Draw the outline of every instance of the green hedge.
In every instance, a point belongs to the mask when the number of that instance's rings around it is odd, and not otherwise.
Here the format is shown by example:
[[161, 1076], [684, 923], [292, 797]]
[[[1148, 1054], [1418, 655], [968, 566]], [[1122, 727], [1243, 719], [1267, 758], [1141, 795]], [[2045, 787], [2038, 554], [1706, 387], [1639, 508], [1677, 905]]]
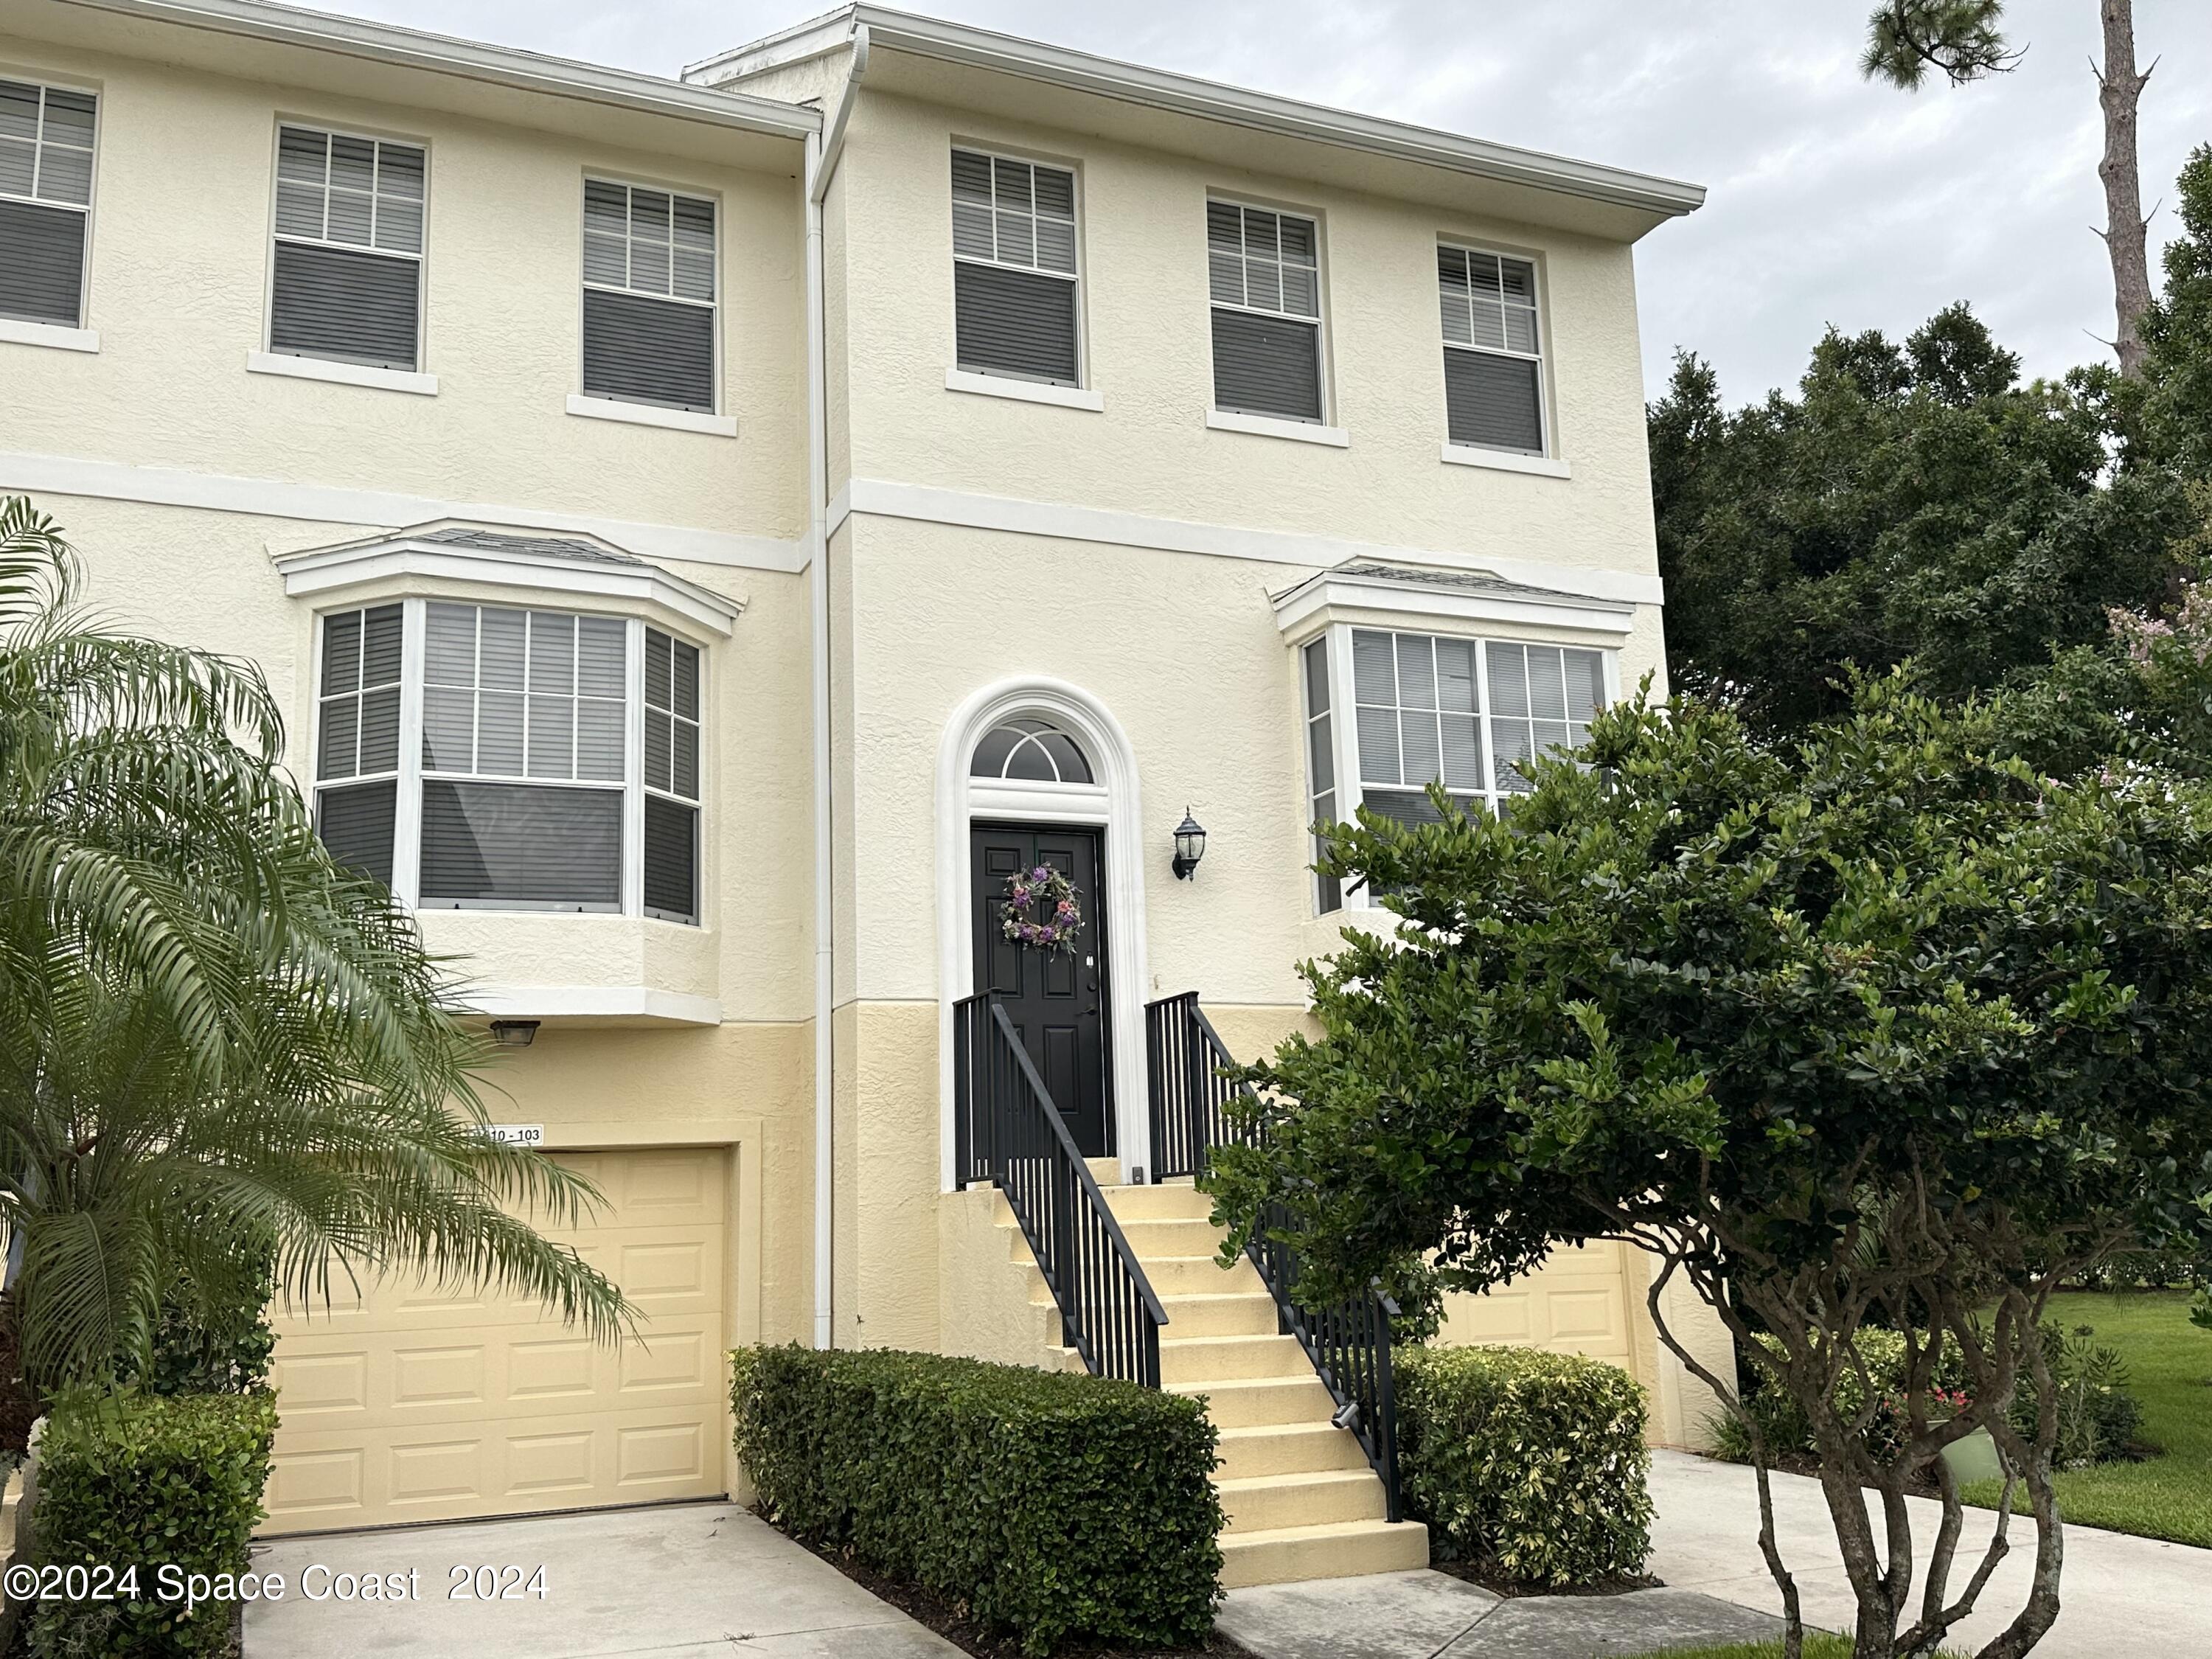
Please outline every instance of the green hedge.
[[965, 1606], [979, 1624], [1018, 1633], [1024, 1652], [1042, 1656], [1068, 1637], [1132, 1644], [1174, 1645], [1200, 1641], [1212, 1628], [1221, 1556], [1217, 1540], [1224, 1518], [1209, 1478], [1217, 1461], [1217, 1433], [1197, 1401], [1132, 1384], [925, 1354], [887, 1351], [818, 1352], [793, 1346], [738, 1350], [732, 1356], [735, 1444], [768, 1518], [801, 1540], [842, 1550], [870, 1571]]
[[227, 1652], [234, 1614], [229, 1601], [207, 1601], [188, 1613], [181, 1599], [161, 1595], [161, 1568], [214, 1577], [247, 1570], [249, 1537], [258, 1521], [278, 1412], [267, 1394], [157, 1396], [126, 1394], [65, 1400], [50, 1413], [37, 1448], [37, 1484], [29, 1559], [40, 1564], [137, 1566], [139, 1596], [128, 1601], [40, 1601], [29, 1621], [33, 1652], [180, 1659]]
[[1647, 1486], [1646, 1403], [1644, 1389], [1618, 1368], [1594, 1360], [1518, 1346], [1400, 1348], [1394, 1353], [1401, 1485], [1407, 1516], [1430, 1526], [1432, 1550], [1445, 1558], [1488, 1562], [1515, 1579], [1550, 1586], [1595, 1582], [1640, 1573], [1649, 1555], [1652, 1506]]

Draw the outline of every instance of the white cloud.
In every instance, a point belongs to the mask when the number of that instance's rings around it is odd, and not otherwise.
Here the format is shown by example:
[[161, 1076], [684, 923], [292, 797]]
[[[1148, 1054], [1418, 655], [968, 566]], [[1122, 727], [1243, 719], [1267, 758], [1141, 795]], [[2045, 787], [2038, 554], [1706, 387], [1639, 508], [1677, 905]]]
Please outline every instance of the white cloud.
[[[2011, 0], [2012, 34], [2029, 49], [2016, 73], [1977, 86], [1907, 94], [1863, 82], [1855, 64], [1869, 0], [1554, 0], [1535, 6], [1471, 0], [1405, 0], [1350, 6], [1331, 0], [1102, 0], [1081, 9], [1026, 0], [938, 0], [944, 15], [1094, 52], [1448, 129], [1697, 180], [1712, 187], [1705, 210], [1653, 234], [1638, 251], [1648, 381], [1656, 386], [1677, 344], [1711, 358], [1735, 399], [1794, 382], [1822, 325], [1905, 332], [1950, 301], [1968, 298], [2035, 374], [2097, 357], [2112, 326], [2109, 268], [2092, 228], [2105, 222], [2094, 166], [2101, 147], [2088, 60], [2100, 50], [2096, 0]], [[738, 0], [319, 0], [352, 14], [660, 73], [799, 20], [811, 1]], [[2142, 106], [2142, 159], [2146, 200], [2163, 198], [2191, 147], [2212, 140], [2212, 8], [2201, 0], [2136, 0], [2138, 42], [2144, 61], [2163, 55]], [[2174, 227], [2170, 208], [2153, 223], [2154, 249]]]

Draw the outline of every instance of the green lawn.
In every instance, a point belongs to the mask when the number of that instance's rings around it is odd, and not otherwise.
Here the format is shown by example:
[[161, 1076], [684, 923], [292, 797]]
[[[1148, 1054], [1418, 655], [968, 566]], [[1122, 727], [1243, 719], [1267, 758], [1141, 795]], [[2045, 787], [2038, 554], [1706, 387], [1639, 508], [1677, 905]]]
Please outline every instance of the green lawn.
[[[2118, 1462], [2059, 1474], [2056, 1484], [2064, 1521], [2212, 1548], [2212, 1334], [2191, 1325], [2185, 1292], [2155, 1293], [2079, 1293], [2054, 1297], [2051, 1314], [2065, 1327], [2094, 1326], [2097, 1340], [2117, 1347], [2126, 1358], [2132, 1389], [2143, 1407], [2141, 1438], [2160, 1448], [2161, 1455], [2141, 1463]], [[1967, 1501], [1993, 1507], [2001, 1493], [1996, 1482], [1968, 1487]]]

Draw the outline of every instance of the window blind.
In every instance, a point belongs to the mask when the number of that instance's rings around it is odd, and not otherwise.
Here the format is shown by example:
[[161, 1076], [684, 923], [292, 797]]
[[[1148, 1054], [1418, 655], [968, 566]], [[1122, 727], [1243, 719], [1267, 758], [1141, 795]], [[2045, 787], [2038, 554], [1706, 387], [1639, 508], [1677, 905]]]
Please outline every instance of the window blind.
[[703, 412], [714, 412], [717, 284], [716, 205], [709, 199], [590, 179], [585, 185], [584, 219], [583, 390], [587, 395]]
[[1319, 348], [1320, 284], [1316, 222], [1304, 217], [1216, 201], [1207, 204], [1208, 282], [1211, 300], [1215, 405], [1223, 410], [1262, 414], [1318, 422], [1323, 413]]
[[621, 906], [622, 793], [618, 790], [533, 787], [529, 786], [426, 780], [422, 787], [421, 892], [424, 904], [483, 904], [584, 910], [616, 910]]
[[957, 362], [961, 368], [1073, 385], [1080, 380], [1074, 175], [1066, 170], [955, 149], [951, 161]]
[[700, 651], [660, 631], [648, 629], [645, 636], [643, 901], [647, 914], [692, 923], [698, 921], [700, 756]]
[[1455, 443], [1530, 454], [1545, 453], [1535, 271], [1530, 262], [1447, 246], [1438, 249], [1439, 300], [1443, 342], [1449, 440]]
[[280, 127], [270, 334], [271, 351], [412, 371], [418, 368], [427, 153], [416, 146], [288, 125]]
[[[1339, 817], [1334, 775], [1334, 739], [1326, 637], [1312, 641], [1302, 649], [1307, 703], [1310, 819], [1315, 825], [1325, 825], [1337, 821]], [[1336, 876], [1316, 875], [1316, 908], [1323, 915], [1342, 907], [1341, 882]], [[1320, 846], [1317, 836], [1313, 843], [1316, 858]]]
[[82, 325], [97, 99], [92, 93], [0, 79], [0, 316], [71, 327]]

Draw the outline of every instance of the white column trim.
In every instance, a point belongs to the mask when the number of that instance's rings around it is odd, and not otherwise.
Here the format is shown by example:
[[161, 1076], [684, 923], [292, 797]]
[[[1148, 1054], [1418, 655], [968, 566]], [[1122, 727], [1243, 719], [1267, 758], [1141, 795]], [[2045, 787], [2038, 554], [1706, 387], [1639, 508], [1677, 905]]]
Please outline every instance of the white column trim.
[[1042, 677], [1005, 680], [969, 695], [947, 720], [940, 741], [936, 793], [940, 1178], [945, 1191], [955, 1187], [953, 1006], [973, 991], [974, 969], [968, 907], [970, 890], [969, 825], [977, 808], [968, 771], [975, 745], [991, 727], [1017, 715], [1032, 715], [1060, 726], [1082, 745], [1101, 775], [1104, 793], [1094, 805], [1071, 798], [1058, 822], [1097, 823], [1103, 826], [1109, 1019], [1117, 1154], [1124, 1180], [1133, 1168], [1151, 1169], [1147, 1071], [1143, 1021], [1146, 967], [1144, 829], [1138, 770], [1133, 748], [1115, 717], [1091, 694], [1067, 682]]

